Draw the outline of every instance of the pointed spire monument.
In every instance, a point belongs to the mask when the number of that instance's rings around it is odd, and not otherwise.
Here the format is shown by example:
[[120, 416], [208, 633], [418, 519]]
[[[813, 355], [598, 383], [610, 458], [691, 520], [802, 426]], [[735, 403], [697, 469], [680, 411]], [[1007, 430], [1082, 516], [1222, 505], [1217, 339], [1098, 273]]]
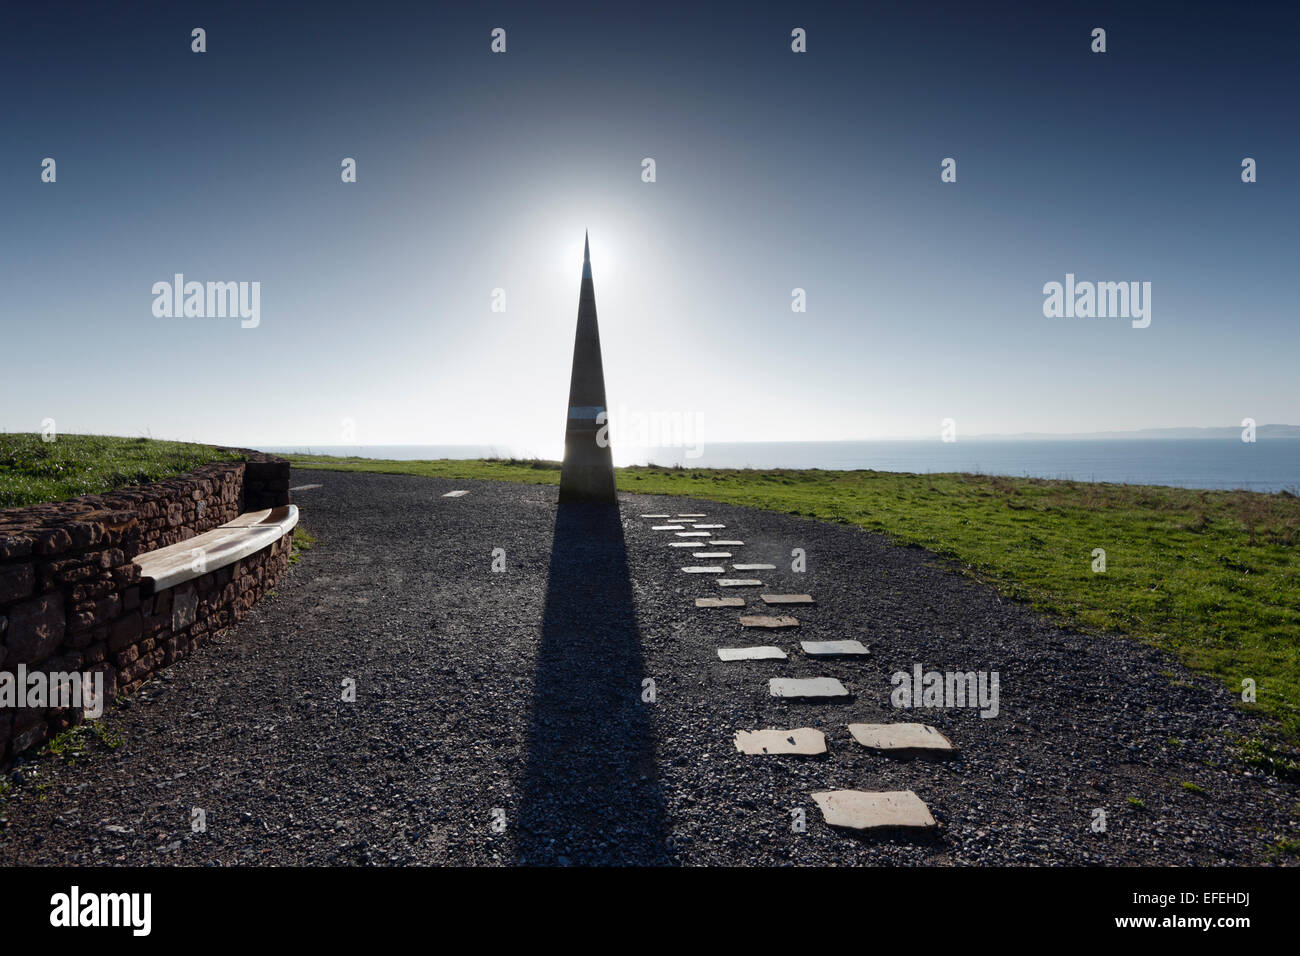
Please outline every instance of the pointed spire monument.
[[559, 498], [561, 502], [579, 501], [612, 503], [616, 501], [614, 473], [609, 442], [602, 360], [589, 252], [589, 242], [585, 237], [583, 267], [577, 321]]

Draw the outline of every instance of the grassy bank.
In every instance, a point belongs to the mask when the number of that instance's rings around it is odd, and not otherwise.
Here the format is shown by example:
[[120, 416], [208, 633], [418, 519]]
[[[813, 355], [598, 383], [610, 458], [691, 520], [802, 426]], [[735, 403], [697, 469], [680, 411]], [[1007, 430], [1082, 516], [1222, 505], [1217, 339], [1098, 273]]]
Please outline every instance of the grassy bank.
[[[635, 492], [689, 496], [854, 524], [953, 559], [970, 575], [1092, 634], [1117, 631], [1173, 652], [1192, 669], [1221, 679], [1239, 695], [1245, 677], [1256, 681], [1257, 708], [1279, 719], [1290, 742], [1300, 741], [1300, 499], [1290, 495], [1041, 480], [955, 474], [919, 475], [872, 472], [709, 470], [670, 469], [653, 467], [618, 469], [619, 489]], [[557, 484], [557, 464], [526, 461], [387, 461], [291, 456], [298, 467], [424, 475], [455, 479], [488, 479]], [[1093, 572], [1093, 550], [1105, 549], [1106, 572]], [[1266, 763], [1268, 750], [1254, 747], [1255, 758]]]
[[0, 508], [15, 507], [62, 500], [90, 493], [102, 493], [130, 485], [154, 481], [184, 473], [206, 463], [238, 457], [235, 453], [222, 451], [212, 446], [137, 438], [78, 435], [63, 435], [50, 442], [44, 442], [39, 434], [3, 433], [0, 437]]

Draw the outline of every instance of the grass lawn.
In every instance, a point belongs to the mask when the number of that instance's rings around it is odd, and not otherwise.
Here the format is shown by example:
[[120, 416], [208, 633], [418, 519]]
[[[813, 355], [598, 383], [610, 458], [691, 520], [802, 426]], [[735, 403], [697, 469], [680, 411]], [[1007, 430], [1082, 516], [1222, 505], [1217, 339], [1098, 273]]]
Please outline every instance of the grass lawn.
[[0, 508], [16, 507], [67, 499], [84, 494], [105, 492], [130, 485], [154, 481], [181, 474], [209, 462], [239, 458], [236, 452], [223, 451], [211, 446], [137, 438], [78, 435], [61, 435], [53, 442], [45, 442], [38, 434], [0, 433]]
[[[1221, 679], [1239, 696], [1244, 678], [1255, 680], [1257, 703], [1241, 705], [1276, 717], [1289, 747], [1300, 742], [1300, 500], [1288, 494], [1198, 490], [959, 474], [917, 475], [866, 471], [698, 470], [652, 467], [618, 468], [618, 488], [631, 492], [688, 496], [855, 524], [903, 543], [919, 545], [956, 562], [965, 573], [1074, 626], [1097, 635], [1121, 633], [1169, 650], [1194, 670]], [[290, 456], [297, 467], [558, 484], [558, 464], [520, 460], [411, 462], [303, 456]], [[1247, 759], [1294, 773], [1298, 768], [1261, 739], [1246, 746]], [[1093, 572], [1094, 550], [1105, 550], [1106, 571]]]

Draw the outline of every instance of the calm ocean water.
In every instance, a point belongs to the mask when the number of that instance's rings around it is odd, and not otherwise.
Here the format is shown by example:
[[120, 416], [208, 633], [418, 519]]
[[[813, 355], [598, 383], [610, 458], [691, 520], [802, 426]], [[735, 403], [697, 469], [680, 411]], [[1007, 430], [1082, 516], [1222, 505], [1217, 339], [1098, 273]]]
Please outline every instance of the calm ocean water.
[[[647, 463], [703, 468], [817, 468], [831, 470], [871, 469], [881, 471], [921, 473], [959, 472], [1217, 489], [1227, 488], [1300, 492], [1300, 439], [1262, 437], [1253, 444], [1232, 439], [961, 440], [951, 443], [923, 441], [717, 443], [703, 446], [698, 457], [686, 457], [686, 448], [615, 449], [616, 464]], [[273, 452], [303, 452], [405, 460], [442, 458], [535, 457], [538, 451], [503, 445], [405, 446], [329, 446], [265, 448]]]

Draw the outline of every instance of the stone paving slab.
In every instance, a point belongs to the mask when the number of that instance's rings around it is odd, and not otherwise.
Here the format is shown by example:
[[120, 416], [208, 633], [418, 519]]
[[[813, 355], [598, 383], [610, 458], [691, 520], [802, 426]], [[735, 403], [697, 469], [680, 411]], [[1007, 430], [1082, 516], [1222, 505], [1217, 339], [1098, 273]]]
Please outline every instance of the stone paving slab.
[[711, 546], [726, 547], [739, 546], [743, 546], [745, 542], [738, 540], [711, 540], [707, 543]]
[[862, 746], [877, 750], [904, 750], [955, 751], [950, 739], [933, 727], [919, 723], [905, 723], [875, 724], [856, 723], [847, 725], [851, 735]]
[[685, 566], [680, 569], [686, 573], [716, 573], [718, 574], [725, 573], [725, 569], [721, 566]]
[[837, 678], [770, 678], [769, 683], [770, 696], [786, 698], [847, 698], [850, 694]]
[[681, 513], [674, 516], [680, 518], [699, 518], [708, 517], [703, 513]]
[[692, 557], [700, 559], [723, 559], [732, 557], [731, 552], [693, 552]]
[[708, 524], [696, 522], [694, 526], [698, 529], [724, 529], [727, 527], [722, 524]]
[[644, 514], [639, 516], [642, 519], [669, 519], [672, 517], [667, 514]]
[[748, 755], [765, 754], [782, 754], [815, 755], [825, 753], [827, 749], [824, 732], [811, 728], [797, 728], [790, 730], [771, 729], [754, 731], [737, 731], [734, 740], [735, 745], [740, 752]]
[[710, 537], [709, 532], [703, 531], [677, 531], [675, 536], [682, 537]]
[[461, 497], [469, 494], [469, 490], [454, 490], [442, 495], [442, 497]]
[[925, 803], [912, 791], [869, 792], [854, 790], [839, 790], [815, 793], [811, 795], [823, 814], [823, 818], [828, 825], [862, 830], [886, 827], [933, 828], [938, 825]]
[[772, 564], [755, 563], [753, 564], [733, 564], [733, 570], [744, 571], [775, 570], [776, 566]]
[[695, 606], [701, 608], [738, 607], [743, 607], [746, 602], [744, 598], [720, 597], [697, 597], [695, 600]]
[[723, 661], [741, 661], [756, 660], [779, 659], [783, 660], [787, 659], [787, 654], [779, 648], [772, 646], [751, 646], [753, 647], [717, 648], [718, 657]]
[[724, 587], [738, 587], [761, 586], [764, 583], [756, 579], [718, 579], [719, 586]]
[[799, 626], [799, 622], [796, 618], [786, 615], [775, 616], [769, 615], [749, 615], [740, 617], [739, 621], [742, 627], [769, 628], [775, 629], [780, 628], [791, 628]]
[[697, 548], [706, 547], [708, 543], [695, 540], [689, 540], [691, 541], [673, 542], [669, 542], [669, 547], [684, 548]]
[[681, 524], [667, 524], [665, 525], [656, 525], [652, 526], [651, 530], [661, 531], [664, 530], [669, 530], [678, 531], [685, 530], [685, 526]]
[[869, 655], [869, 649], [857, 640], [835, 640], [833, 641], [802, 641], [801, 645], [804, 653], [814, 656], [856, 656]]
[[788, 604], [814, 604], [815, 602], [811, 596], [806, 594], [762, 594], [761, 599], [767, 604], [773, 605]]

